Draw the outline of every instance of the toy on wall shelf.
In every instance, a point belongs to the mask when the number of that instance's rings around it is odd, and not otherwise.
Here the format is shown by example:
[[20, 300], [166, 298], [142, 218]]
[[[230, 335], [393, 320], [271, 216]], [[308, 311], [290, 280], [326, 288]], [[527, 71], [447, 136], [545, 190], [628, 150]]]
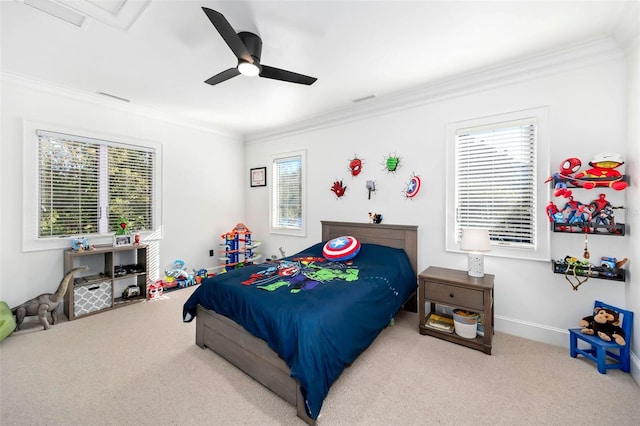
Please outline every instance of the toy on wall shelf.
[[625, 224], [615, 224], [614, 209], [623, 209], [623, 206], [613, 206], [606, 198], [605, 194], [600, 194], [598, 198], [587, 204], [581, 202], [576, 200], [571, 195], [562, 209], [558, 208], [552, 200], [546, 205], [546, 213], [549, 220], [552, 224], [552, 230], [556, 232], [570, 232], [599, 233], [609, 235], [625, 235]]
[[581, 168], [582, 164], [578, 158], [571, 157], [566, 159], [561, 163], [559, 172], [555, 173], [546, 180], [545, 183], [553, 180], [555, 184], [554, 196], [568, 198], [572, 195], [572, 191], [567, 188], [566, 180], [571, 178], [572, 174], [577, 172]]
[[621, 155], [613, 152], [604, 152], [595, 155], [589, 163], [592, 168], [574, 175], [574, 179], [579, 182], [584, 189], [592, 189], [596, 187], [609, 187], [615, 190], [623, 190], [629, 185], [625, 182], [621, 173], [616, 169], [624, 164]]
[[624, 164], [621, 155], [611, 152], [603, 152], [593, 156], [592, 160], [588, 163], [592, 168], [578, 172], [582, 166], [582, 162], [576, 158], [567, 158], [561, 163], [559, 172], [553, 174], [545, 182], [553, 181], [554, 185], [554, 196], [568, 198], [573, 193], [567, 188], [570, 186], [589, 190], [598, 187], [608, 187], [618, 191], [626, 189], [628, 186], [627, 178], [616, 169]]
[[571, 285], [573, 289], [577, 291], [578, 287], [590, 278], [596, 278], [624, 282], [626, 279], [626, 271], [623, 267], [627, 261], [627, 257], [619, 261], [614, 257], [602, 256], [599, 265], [592, 263], [587, 259], [581, 260], [572, 256], [565, 256], [565, 259], [556, 260], [552, 260], [552, 269], [554, 273], [563, 274], [565, 278]]

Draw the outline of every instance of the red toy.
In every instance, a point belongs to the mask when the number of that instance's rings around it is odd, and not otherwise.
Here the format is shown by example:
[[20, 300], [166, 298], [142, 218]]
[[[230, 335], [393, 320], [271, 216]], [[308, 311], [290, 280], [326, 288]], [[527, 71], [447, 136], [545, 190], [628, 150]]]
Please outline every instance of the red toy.
[[572, 195], [572, 191], [568, 189], [565, 180], [571, 178], [573, 173], [576, 173], [580, 169], [582, 165], [581, 161], [577, 158], [572, 157], [566, 159], [561, 163], [559, 173], [555, 173], [546, 180], [545, 183], [549, 182], [555, 178], [557, 180], [555, 187], [554, 196], [558, 197], [561, 196], [568, 198]]
[[592, 201], [590, 205], [593, 206], [593, 211], [594, 215], [599, 213], [601, 211], [607, 207], [612, 207], [611, 203], [607, 200], [606, 199], [606, 194], [602, 193], [603, 194], [599, 194], [599, 198], [595, 200]]
[[592, 189], [597, 186], [600, 187], [609, 187], [615, 190], [624, 190], [628, 185], [624, 180], [622, 174], [616, 169], [625, 163], [619, 154], [610, 152], [604, 152], [595, 155], [589, 164], [592, 168], [573, 176], [584, 189]]
[[553, 201], [550, 201], [547, 206], [546, 208], [546, 212], [550, 222], [555, 222], [555, 214], [559, 212], [558, 208]]

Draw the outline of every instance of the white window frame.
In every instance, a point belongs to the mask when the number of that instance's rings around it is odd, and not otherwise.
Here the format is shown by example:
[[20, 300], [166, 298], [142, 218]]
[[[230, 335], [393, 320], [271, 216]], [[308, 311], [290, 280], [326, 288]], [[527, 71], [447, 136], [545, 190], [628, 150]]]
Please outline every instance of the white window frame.
[[[271, 176], [270, 180], [271, 184], [269, 210], [269, 219], [270, 233], [275, 234], [303, 237], [306, 237], [306, 150], [299, 150], [273, 155], [271, 163], [270, 172]], [[295, 227], [285, 227], [274, 225], [274, 211], [277, 207], [276, 193], [279, 182], [277, 177], [275, 164], [280, 161], [297, 157], [299, 157], [301, 161], [302, 172], [301, 177], [301, 225], [299, 228]]]
[[501, 123], [505, 123], [530, 119], [536, 123], [534, 201], [534, 226], [535, 244], [533, 248], [525, 248], [501, 245], [497, 242], [492, 241], [492, 249], [484, 255], [491, 256], [540, 261], [550, 261], [550, 229], [544, 209], [550, 193], [547, 185], [543, 183], [549, 175], [549, 130], [548, 107], [537, 107], [530, 109], [460, 121], [448, 124], [446, 130], [447, 149], [446, 162], [447, 169], [446, 194], [446, 251], [463, 253], [459, 247], [459, 237], [456, 213], [457, 208], [456, 203], [456, 137], [458, 130], [481, 127], [500, 127]]
[[[137, 146], [155, 151], [152, 224], [154, 228], [149, 231], [141, 232], [141, 236], [145, 241], [162, 239], [162, 145], [156, 142], [102, 133], [56, 124], [24, 120], [23, 125], [23, 206], [24, 216], [22, 226], [23, 240], [22, 244], [24, 252], [70, 248], [72, 237], [39, 237], [39, 213], [40, 207], [38, 153], [39, 141], [37, 131], [40, 130], [71, 135], [78, 135], [85, 138], [99, 140], [107, 142], [111, 141], [122, 146], [133, 147]], [[112, 243], [112, 233], [85, 235], [91, 244], [102, 245]], [[125, 143], [114, 141], [126, 141]]]

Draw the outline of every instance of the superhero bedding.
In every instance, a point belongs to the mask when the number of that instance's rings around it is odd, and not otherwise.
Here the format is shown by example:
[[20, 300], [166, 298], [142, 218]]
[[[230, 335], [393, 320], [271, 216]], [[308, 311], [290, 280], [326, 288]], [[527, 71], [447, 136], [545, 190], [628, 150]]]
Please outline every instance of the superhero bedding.
[[316, 419], [330, 387], [346, 367], [355, 360], [390, 322], [402, 305], [416, 289], [416, 279], [406, 253], [402, 250], [374, 244], [362, 244], [359, 254], [347, 262], [332, 262], [323, 257], [323, 243], [318, 243], [297, 254], [276, 262], [248, 266], [209, 278], [202, 283], [185, 303], [183, 309], [183, 320], [188, 323], [194, 319], [197, 305], [213, 310], [243, 326], [250, 333], [264, 340], [287, 364], [293, 377], [299, 381], [309, 417]]

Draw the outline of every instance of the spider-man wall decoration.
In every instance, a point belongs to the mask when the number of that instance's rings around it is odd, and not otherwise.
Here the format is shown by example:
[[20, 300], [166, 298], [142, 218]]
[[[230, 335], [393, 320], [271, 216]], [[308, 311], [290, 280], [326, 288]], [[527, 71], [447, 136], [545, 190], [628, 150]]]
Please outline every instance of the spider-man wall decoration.
[[354, 154], [354, 158], [349, 161], [349, 170], [352, 176], [353, 177], [357, 176], [361, 173], [363, 164], [363, 161]]

